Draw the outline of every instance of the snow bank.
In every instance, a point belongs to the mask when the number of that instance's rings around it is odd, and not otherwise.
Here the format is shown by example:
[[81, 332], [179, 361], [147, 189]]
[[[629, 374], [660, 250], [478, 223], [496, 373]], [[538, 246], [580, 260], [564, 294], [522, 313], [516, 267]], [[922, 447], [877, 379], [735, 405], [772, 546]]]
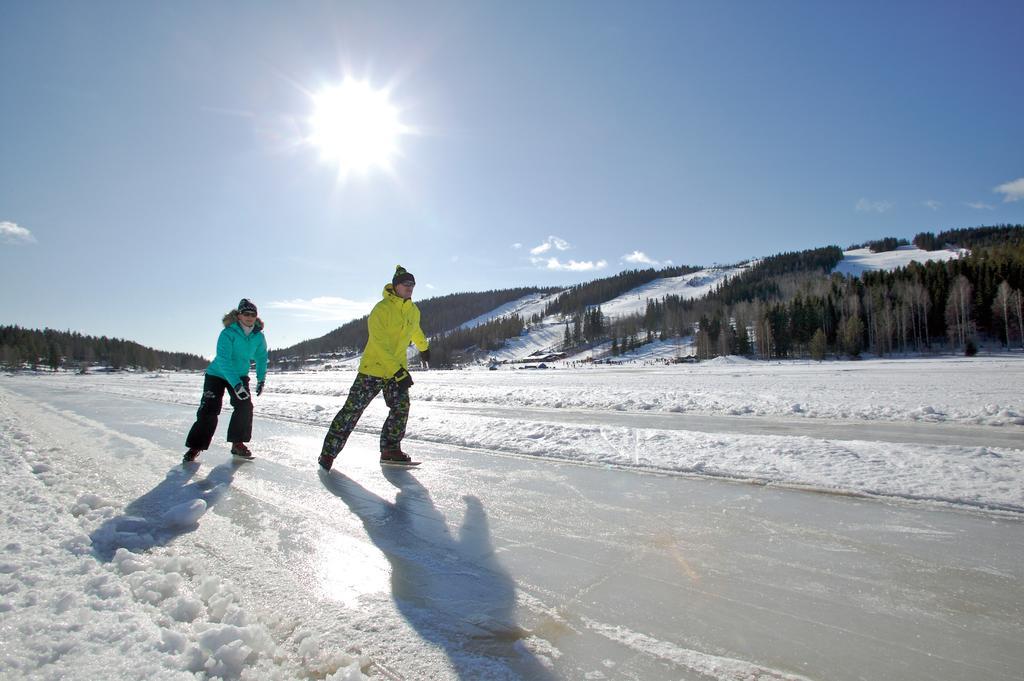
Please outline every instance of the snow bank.
[[[725, 432], [713, 434], [647, 427], [587, 426], [516, 417], [516, 410], [534, 409], [584, 411], [599, 425], [604, 412], [778, 418], [850, 423], [901, 422], [926, 427], [930, 424], [957, 424], [998, 429], [1003, 443], [1014, 440], [1006, 435], [1017, 431], [1024, 447], [1024, 402], [1013, 386], [1024, 383], [1024, 356], [1007, 355], [991, 357], [831, 362], [758, 362], [732, 356], [694, 365], [564, 368], [541, 371], [499, 371], [417, 372], [409, 438], [516, 454], [800, 486], [1024, 511], [1024, 464], [1020, 448], [947, 446], [828, 440], [805, 437], [764, 436]], [[346, 399], [354, 372], [271, 374], [268, 391], [258, 400], [257, 413], [263, 417], [310, 423], [324, 429]], [[157, 387], [137, 376], [42, 376], [12, 380], [87, 388], [91, 394], [111, 393], [146, 400], [173, 400], [192, 407], [200, 392], [201, 375], [171, 375]], [[120, 516], [103, 530], [122, 534], [107, 543], [139, 551], [159, 543], [162, 534], [194, 523], [205, 510], [186, 496], [161, 519]], [[374, 401], [357, 429], [376, 433], [386, 410], [381, 400]], [[72, 513], [103, 509], [109, 502], [89, 497], [76, 498]], [[474, 416], [454, 407], [478, 407], [499, 406], [509, 417]], [[33, 463], [39, 480], [52, 480], [56, 474], [44, 460]]]
[[[55, 462], [74, 458], [55, 446], [39, 447], [12, 416], [7, 394], [0, 390], [0, 498], [5, 499], [0, 511], [0, 614], [3, 620], [4, 655], [0, 659], [0, 678], [18, 678], [156, 680], [189, 679], [289, 679], [308, 676], [354, 681], [367, 678], [359, 669], [368, 662], [339, 653], [324, 653], [320, 648], [295, 651], [281, 646], [286, 636], [272, 617], [245, 604], [231, 581], [213, 575], [196, 559], [130, 551], [125, 545], [152, 547], [153, 522], [146, 518], [119, 514], [122, 503], [80, 490], [82, 472], [62, 469]], [[193, 526], [208, 506], [197, 498], [168, 510], [161, 519], [167, 526]], [[98, 555], [94, 540], [116, 534], [120, 546], [107, 561]], [[98, 531], [105, 526], [117, 528], [105, 534]]]
[[[946, 423], [1003, 427], [1024, 426], [1024, 397], [1010, 386], [1024, 382], [1024, 354], [969, 357], [816, 362], [810, 361], [762, 362], [736, 357], [722, 357], [702, 363], [652, 366], [593, 366], [561, 367], [544, 371], [518, 371], [513, 369], [415, 372], [414, 401], [502, 406], [727, 415], [779, 416], [834, 420]], [[267, 393], [256, 401], [258, 415], [324, 423], [332, 419], [352, 384], [354, 370], [307, 373], [270, 374]], [[137, 376], [85, 376], [57, 375], [14, 378], [89, 389], [96, 394], [108, 394], [194, 406], [201, 391], [201, 374], [172, 374], [157, 387]]]

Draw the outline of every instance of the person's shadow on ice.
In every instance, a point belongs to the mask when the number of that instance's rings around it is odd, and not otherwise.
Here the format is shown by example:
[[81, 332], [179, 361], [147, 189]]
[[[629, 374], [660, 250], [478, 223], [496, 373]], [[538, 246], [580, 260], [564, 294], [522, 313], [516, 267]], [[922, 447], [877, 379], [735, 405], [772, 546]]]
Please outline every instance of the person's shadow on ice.
[[423, 639], [442, 647], [461, 678], [476, 678], [476, 672], [462, 668], [470, 656], [495, 661], [524, 679], [544, 681], [556, 678], [521, 641], [529, 634], [515, 623], [515, 583], [496, 558], [491, 541], [488, 519], [479, 498], [465, 496], [466, 512], [457, 537], [453, 537], [442, 514], [436, 509], [428, 492], [408, 470], [386, 467], [383, 472], [388, 481], [399, 489], [394, 502], [387, 501], [339, 472], [320, 472], [322, 482], [329, 491], [344, 501], [361, 520], [370, 538], [387, 558], [391, 566], [392, 596], [399, 611]]
[[232, 461], [214, 467], [202, 480], [192, 480], [201, 465], [197, 463], [174, 465], [158, 485], [127, 505], [122, 514], [106, 521], [90, 535], [93, 552], [100, 560], [110, 561], [118, 549], [124, 548], [134, 552], [144, 551], [156, 546], [166, 545], [179, 536], [197, 528], [199, 518], [225, 496], [240, 463]]

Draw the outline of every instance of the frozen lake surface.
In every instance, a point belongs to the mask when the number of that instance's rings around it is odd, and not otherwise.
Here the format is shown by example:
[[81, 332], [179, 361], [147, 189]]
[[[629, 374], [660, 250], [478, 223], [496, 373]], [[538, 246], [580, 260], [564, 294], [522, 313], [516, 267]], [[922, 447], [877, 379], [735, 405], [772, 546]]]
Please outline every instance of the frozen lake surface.
[[[178, 464], [199, 393], [200, 376], [0, 377], [0, 448], [5, 464], [0, 595], [5, 655], [0, 674], [36, 678], [192, 678], [196, 671], [225, 678], [582, 679], [1017, 679], [1024, 662], [1024, 530], [1017, 392], [983, 380], [1018, 371], [1016, 362], [936, 365], [916, 378], [917, 394], [866, 410], [845, 397], [858, 384], [895, 397], [910, 379], [899, 362], [838, 364], [829, 378], [813, 365], [739, 366], [678, 370], [417, 373], [408, 449], [426, 462], [417, 471], [380, 470], [375, 451], [384, 405], [371, 406], [331, 475], [319, 474], [313, 464], [326, 426], [352, 381], [349, 373], [271, 377], [256, 410], [253, 464], [234, 464], [220, 442], [191, 467]], [[675, 410], [681, 385], [727, 407]], [[788, 394], [758, 394], [757, 387], [774, 383]], [[963, 398], [956, 403], [944, 390], [957, 385]], [[751, 410], [733, 412], [741, 394]], [[770, 408], [799, 400], [804, 409]]]

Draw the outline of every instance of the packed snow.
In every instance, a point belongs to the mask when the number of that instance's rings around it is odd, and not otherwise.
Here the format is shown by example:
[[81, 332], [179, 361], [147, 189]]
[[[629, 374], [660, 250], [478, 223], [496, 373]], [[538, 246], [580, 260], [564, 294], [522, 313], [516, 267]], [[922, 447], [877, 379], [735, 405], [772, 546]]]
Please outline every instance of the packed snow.
[[644, 314], [649, 300], [659, 301], [668, 296], [674, 296], [684, 300], [698, 299], [710, 293], [727, 279], [739, 275], [753, 263], [747, 263], [734, 267], [719, 267], [707, 268], [681, 276], [659, 278], [625, 293], [601, 305], [602, 314], [611, 319]]
[[[502, 478], [466, 478], [461, 489], [445, 488], [443, 456], [510, 461], [508, 475], [569, 463], [608, 485], [626, 470], [658, 474], [650, 481], [738, 482], [754, 489], [813, 490], [885, 506], [990, 514], [1001, 533], [1024, 517], [1024, 403], [1017, 388], [1024, 379], [1024, 357], [1011, 354], [970, 358], [766, 363], [727, 357], [701, 364], [615, 367], [560, 364], [549, 370], [416, 371], [407, 449], [430, 457], [422, 474], [431, 491], [402, 482], [418, 505], [414, 519], [435, 528], [429, 497], [444, 498], [448, 515], [464, 506], [464, 528], [458, 533], [388, 534], [403, 493], [393, 502], [358, 468], [326, 482], [327, 501], [312, 465], [318, 440], [348, 393], [352, 371], [270, 374], [267, 392], [256, 401], [255, 462], [238, 464], [204, 453], [201, 469], [175, 466], [202, 387], [199, 374], [0, 375], [0, 495], [0, 611], [4, 678], [169, 679], [553, 678], [568, 653], [559, 633], [572, 629], [619, 646], [651, 664], [639, 677], [611, 657], [586, 673], [587, 678], [824, 678], [759, 654], [756, 635], [746, 653], [704, 643], [698, 631], [683, 645], [651, 632], [642, 620], [620, 621], [598, 610], [572, 617], [544, 601], [545, 588], [527, 575], [537, 561], [516, 552], [534, 543], [557, 496], [522, 505], [524, 537], [506, 542], [504, 554], [473, 546], [467, 529], [485, 522], [478, 498]], [[535, 614], [528, 631], [508, 627], [508, 597], [489, 606], [504, 615], [492, 622], [443, 587], [452, 573], [493, 576], [459, 590], [472, 603], [518, 587], [520, 606]], [[436, 601], [389, 601], [387, 572], [408, 574], [408, 560], [436, 569], [423, 582], [439, 589]], [[484, 634], [488, 647], [453, 651], [431, 623], [429, 602]], [[372, 448], [386, 409], [379, 399], [367, 410], [353, 439]], [[325, 523], [339, 523], [354, 535], [333, 549], [315, 543]], [[318, 582], [334, 596], [288, 600]], [[916, 530], [904, 519], [886, 522], [927, 539], [936, 520]], [[992, 668], [1011, 663], [1015, 648], [998, 645]], [[631, 555], [625, 534], [606, 546], [612, 554]], [[1020, 586], [1000, 561], [991, 579]], [[1021, 633], [1002, 623], [998, 640]], [[478, 556], [471, 563], [447, 566], [460, 555]], [[848, 507], [850, 529], [864, 510]], [[345, 570], [324, 573], [324, 560]], [[400, 643], [414, 653], [386, 652]], [[549, 487], [542, 476], [530, 485]]]
[[[79, 466], [77, 452], [65, 450], [61, 442], [38, 442], [30, 422], [17, 417], [11, 394], [0, 388], [0, 454], [5, 471], [0, 477], [2, 550], [0, 557], [0, 634], [4, 652], [0, 665], [0, 677], [35, 679], [291, 679], [310, 673], [335, 681], [365, 679], [359, 669], [367, 661], [339, 652], [323, 654], [314, 629], [301, 627], [294, 629], [298, 659], [288, 663], [270, 631], [281, 627], [280, 618], [245, 604], [231, 578], [198, 570], [196, 556], [148, 553], [148, 549], [164, 544], [204, 519], [209, 503], [197, 497], [156, 513], [141, 499], [127, 509], [121, 502], [86, 490], [104, 488], [100, 479], [116, 472]], [[164, 502], [163, 489], [183, 490], [191, 484], [189, 471], [173, 471], [150, 497]], [[145, 442], [137, 442], [144, 455], [155, 454]], [[215, 496], [225, 489], [214, 487], [201, 493]]]
[[512, 315], [516, 315], [525, 320], [529, 320], [535, 315], [543, 315], [548, 304], [557, 298], [558, 294], [532, 293], [510, 302], [464, 323], [458, 328], [465, 329], [474, 328], [491, 321]]

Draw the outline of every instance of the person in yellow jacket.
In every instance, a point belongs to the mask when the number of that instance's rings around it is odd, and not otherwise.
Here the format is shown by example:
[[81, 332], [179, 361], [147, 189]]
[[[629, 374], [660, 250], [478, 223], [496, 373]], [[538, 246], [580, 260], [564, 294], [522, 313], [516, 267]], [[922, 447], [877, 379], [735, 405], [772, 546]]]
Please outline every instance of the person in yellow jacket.
[[411, 458], [401, 450], [410, 408], [409, 388], [414, 384], [408, 371], [406, 351], [411, 341], [419, 351], [421, 359], [425, 364], [429, 363], [429, 344], [420, 326], [420, 311], [412, 301], [415, 279], [412, 274], [399, 265], [390, 284], [385, 286], [382, 300], [375, 305], [368, 318], [369, 337], [360, 363], [358, 372], [345, 404], [333, 420], [326, 435], [318, 462], [324, 470], [329, 471], [366, 407], [382, 390], [389, 412], [381, 432], [380, 441], [381, 463], [412, 464]]

